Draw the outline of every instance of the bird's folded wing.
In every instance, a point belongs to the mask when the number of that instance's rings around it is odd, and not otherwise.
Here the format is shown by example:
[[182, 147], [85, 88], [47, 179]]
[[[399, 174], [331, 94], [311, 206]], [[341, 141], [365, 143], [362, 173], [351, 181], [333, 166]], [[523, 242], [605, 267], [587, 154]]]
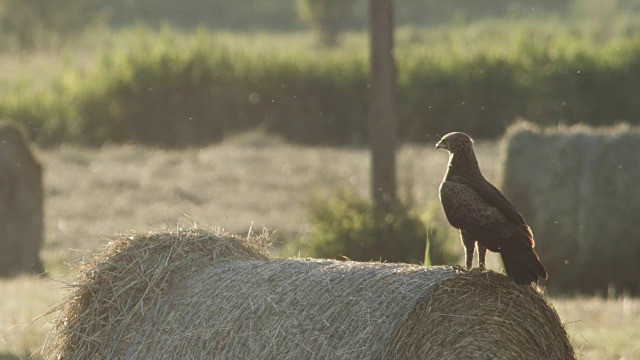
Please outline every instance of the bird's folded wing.
[[441, 202], [448, 220], [454, 226], [471, 233], [486, 246], [496, 248], [507, 248], [517, 252], [524, 251], [531, 248], [534, 242], [528, 227], [525, 223], [519, 224], [512, 223], [499, 208], [490, 204], [473, 188], [469, 185], [453, 181], [444, 181], [440, 188], [440, 194]]
[[497, 188], [487, 181], [483, 179], [480, 181], [473, 181], [461, 176], [455, 176], [450, 180], [453, 182], [467, 185], [473, 189], [486, 203], [496, 208], [511, 222], [516, 225], [526, 225], [524, 218], [522, 216], [511, 203]]

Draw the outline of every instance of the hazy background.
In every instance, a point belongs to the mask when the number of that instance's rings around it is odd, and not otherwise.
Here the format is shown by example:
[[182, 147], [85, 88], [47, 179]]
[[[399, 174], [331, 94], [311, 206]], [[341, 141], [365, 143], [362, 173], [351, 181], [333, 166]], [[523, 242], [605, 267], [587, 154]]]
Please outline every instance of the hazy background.
[[[363, 0], [182, 0], [0, 0], [0, 118], [24, 127], [44, 168], [45, 230], [41, 256], [48, 275], [0, 279], [0, 358], [27, 358], [41, 347], [48, 327], [43, 320], [30, 325], [32, 319], [60, 298], [63, 290], [57, 279], [72, 279], [68, 264], [107, 244], [106, 235], [187, 225], [195, 222], [241, 234], [264, 226], [273, 230], [275, 256], [346, 257], [363, 260], [383, 258], [375, 244], [377, 228], [370, 219], [369, 156], [367, 147], [368, 45], [368, 2]], [[447, 155], [434, 149], [435, 142], [447, 131], [465, 131], [475, 138], [478, 158], [486, 178], [500, 185], [513, 144], [504, 132], [519, 119], [555, 129], [560, 125], [610, 126], [640, 121], [640, 2], [631, 0], [512, 1], [505, 0], [396, 0], [395, 7], [399, 147], [397, 172], [400, 206], [395, 218], [402, 241], [397, 244], [399, 259], [414, 263], [424, 262], [427, 237], [432, 264], [461, 264], [462, 249], [457, 234], [445, 221], [436, 192], [446, 167]], [[581, 248], [601, 255], [601, 269], [627, 264], [615, 279], [570, 278], [590, 265], [567, 261], [568, 271], [555, 271], [546, 285], [578, 351], [587, 359], [640, 359], [640, 304], [634, 297], [640, 290], [640, 280], [632, 265], [640, 263], [640, 242], [633, 213], [640, 197], [630, 181], [640, 175], [637, 158], [613, 156], [608, 163], [622, 167], [620, 197], [618, 209], [602, 216], [624, 235], [624, 247], [612, 242], [625, 257], [583, 244]], [[543, 262], [566, 249], [547, 245], [561, 242], [553, 235], [561, 221], [563, 233], [578, 233], [579, 204], [561, 211], [562, 195], [573, 201], [573, 182], [558, 190], [550, 179], [547, 191], [538, 191], [541, 199], [558, 198], [553, 210], [567, 216], [544, 218], [525, 212], [545, 236], [537, 239]], [[526, 156], [549, 159], [547, 169], [564, 169], [579, 178], [585, 169], [569, 166], [574, 142], [578, 149], [588, 149], [593, 140], [570, 129], [563, 135], [549, 135], [547, 148], [559, 151], [542, 153], [533, 145]], [[490, 255], [490, 268], [499, 271], [502, 266], [498, 257]], [[631, 155], [638, 152], [632, 140], [621, 148]], [[524, 200], [514, 206], [530, 211]], [[531, 179], [543, 175], [531, 169]]]

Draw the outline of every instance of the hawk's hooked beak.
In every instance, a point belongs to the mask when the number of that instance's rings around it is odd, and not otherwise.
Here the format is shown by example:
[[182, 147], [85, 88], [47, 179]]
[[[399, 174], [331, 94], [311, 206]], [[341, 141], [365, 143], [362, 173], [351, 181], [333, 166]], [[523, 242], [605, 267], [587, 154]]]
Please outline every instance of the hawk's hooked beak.
[[447, 146], [441, 141], [437, 143], [436, 146], [437, 149], [443, 149], [448, 150]]

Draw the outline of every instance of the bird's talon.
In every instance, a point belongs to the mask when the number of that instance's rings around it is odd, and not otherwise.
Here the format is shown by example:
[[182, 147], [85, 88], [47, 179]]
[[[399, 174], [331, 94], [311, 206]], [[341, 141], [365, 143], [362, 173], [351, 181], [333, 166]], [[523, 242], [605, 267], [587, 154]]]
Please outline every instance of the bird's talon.
[[467, 269], [462, 266], [458, 265], [453, 265], [452, 268], [453, 270], [458, 271], [467, 271]]

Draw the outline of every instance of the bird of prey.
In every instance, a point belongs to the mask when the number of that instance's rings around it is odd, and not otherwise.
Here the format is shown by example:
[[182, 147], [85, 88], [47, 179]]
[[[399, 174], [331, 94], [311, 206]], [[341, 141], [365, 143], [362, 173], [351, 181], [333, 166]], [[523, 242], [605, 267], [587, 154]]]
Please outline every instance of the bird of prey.
[[534, 241], [532, 232], [522, 216], [500, 191], [487, 181], [481, 173], [473, 148], [473, 140], [466, 133], [455, 132], [444, 135], [435, 148], [447, 150], [450, 154], [448, 167], [439, 191], [441, 203], [450, 224], [460, 230], [462, 240], [466, 253], [466, 267], [471, 268], [477, 241], [479, 250], [479, 266], [484, 269], [486, 250], [500, 253], [508, 276], [517, 284], [528, 285], [538, 281], [538, 277], [547, 279], [547, 273], [534, 249]]

